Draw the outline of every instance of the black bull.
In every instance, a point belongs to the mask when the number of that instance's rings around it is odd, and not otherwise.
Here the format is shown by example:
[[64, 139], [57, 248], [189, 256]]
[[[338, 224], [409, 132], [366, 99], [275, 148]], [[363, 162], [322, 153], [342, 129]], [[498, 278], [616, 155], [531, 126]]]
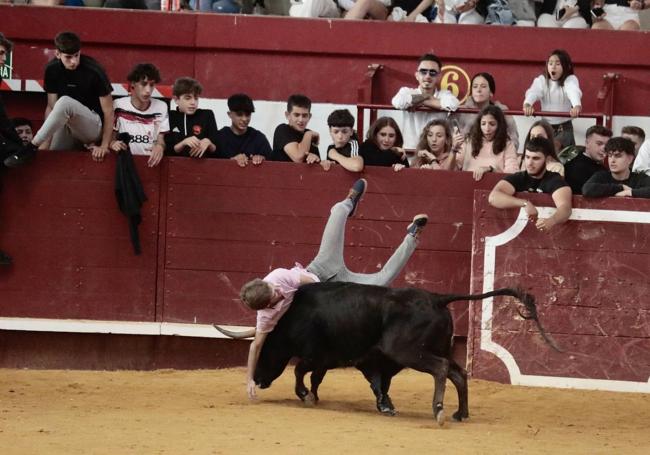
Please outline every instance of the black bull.
[[[433, 414], [439, 424], [444, 423], [443, 400], [447, 377], [457, 388], [459, 407], [452, 417], [459, 421], [469, 416], [467, 377], [466, 371], [452, 359], [453, 320], [447, 306], [450, 302], [462, 300], [477, 300], [492, 296], [510, 296], [518, 298], [524, 304], [525, 312], [517, 310], [523, 318], [535, 321], [545, 340], [554, 346], [538, 321], [534, 297], [517, 290], [506, 288], [478, 295], [441, 295], [414, 288], [397, 289], [349, 283], [333, 282], [304, 285], [296, 292], [292, 305], [267, 338], [262, 348], [254, 375], [254, 381], [262, 388], [267, 388], [283, 372], [291, 358], [297, 357], [295, 392], [301, 400], [318, 401], [318, 388], [328, 369], [350, 366], [358, 368], [369, 382], [380, 412], [393, 415], [395, 411], [388, 393], [392, 377], [404, 368], [410, 368], [431, 374], [434, 378]], [[305, 374], [311, 371], [311, 389], [307, 390], [303, 381]]]

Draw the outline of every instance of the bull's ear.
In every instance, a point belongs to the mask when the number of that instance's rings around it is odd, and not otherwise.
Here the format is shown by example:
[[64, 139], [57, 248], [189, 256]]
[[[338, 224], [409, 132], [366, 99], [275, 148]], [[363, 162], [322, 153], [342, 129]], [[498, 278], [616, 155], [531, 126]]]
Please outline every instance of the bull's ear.
[[213, 323], [214, 328], [221, 333], [226, 336], [230, 338], [237, 339], [241, 339], [250, 338], [254, 337], [256, 332], [255, 328], [248, 329], [243, 331], [232, 331]]

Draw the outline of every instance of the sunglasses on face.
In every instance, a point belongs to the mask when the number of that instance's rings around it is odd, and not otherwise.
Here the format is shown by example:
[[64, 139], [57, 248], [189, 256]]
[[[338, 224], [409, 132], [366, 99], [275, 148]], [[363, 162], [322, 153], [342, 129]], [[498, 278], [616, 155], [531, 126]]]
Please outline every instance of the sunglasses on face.
[[439, 71], [432, 69], [418, 69], [418, 73], [423, 76], [427, 75], [427, 74], [432, 77], [436, 77], [439, 73]]

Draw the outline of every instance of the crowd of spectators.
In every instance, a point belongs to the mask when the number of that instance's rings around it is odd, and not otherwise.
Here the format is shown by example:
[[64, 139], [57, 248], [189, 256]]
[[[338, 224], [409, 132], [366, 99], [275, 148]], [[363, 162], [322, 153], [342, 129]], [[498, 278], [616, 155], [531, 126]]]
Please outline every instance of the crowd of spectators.
[[5, 3], [43, 5], [49, 6], [102, 7], [109, 8], [195, 11], [216, 13], [284, 15], [311, 18], [339, 18], [357, 20], [366, 19], [413, 22], [459, 24], [484, 24], [530, 26], [557, 28], [625, 30], [639, 30], [641, 26], [640, 11], [650, 7], [650, 0], [0, 0]]
[[[626, 126], [617, 139], [607, 127], [595, 125], [587, 129], [584, 147], [576, 146], [571, 120], [564, 117], [548, 117], [536, 121], [524, 137], [523, 154], [517, 154], [516, 142], [520, 139], [515, 124], [503, 112], [504, 106], [493, 99], [497, 84], [491, 74], [482, 71], [473, 77], [466, 107], [475, 108], [475, 112], [454, 113], [460, 104], [453, 94], [439, 87], [442, 63], [434, 54], [425, 54], [418, 60], [414, 75], [418, 87], [401, 87], [393, 98], [394, 107], [402, 111], [401, 122], [389, 117], [380, 117], [369, 128], [363, 141], [355, 134], [355, 117], [346, 109], [336, 109], [327, 117], [331, 144], [322, 158], [318, 148], [321, 135], [307, 127], [311, 120], [311, 100], [303, 94], [290, 95], [283, 122], [278, 125], [270, 142], [263, 133], [249, 126], [255, 109], [253, 99], [241, 92], [228, 98], [228, 115], [232, 123], [218, 129], [213, 111], [198, 108], [202, 88], [199, 82], [189, 77], [178, 78], [173, 85], [173, 99], [177, 107], [170, 111], [166, 103], [151, 96], [161, 79], [158, 68], [153, 63], [138, 63], [127, 76], [130, 95], [113, 100], [109, 78], [99, 62], [81, 52], [81, 40], [72, 32], [60, 32], [55, 39], [55, 57], [45, 67], [44, 86], [48, 99], [43, 124], [35, 133], [28, 119], [8, 120], [2, 108], [0, 149], [5, 167], [17, 167], [33, 159], [39, 150], [87, 149], [95, 161], [102, 161], [110, 152], [148, 156], [148, 166], [157, 166], [165, 156], [183, 156], [194, 159], [211, 158], [234, 159], [239, 166], [260, 165], [266, 160], [298, 162], [322, 166], [325, 171], [339, 165], [351, 172], [361, 172], [365, 166], [390, 166], [397, 172], [407, 168], [472, 172], [474, 179], [479, 180], [490, 171], [520, 176], [506, 187], [506, 196], [496, 197], [497, 205], [521, 204], [510, 197], [523, 185], [536, 192], [539, 185], [530, 185], [530, 179], [552, 176], [553, 189], [559, 180], [575, 194], [650, 197], [650, 146], [641, 127]], [[534, 79], [523, 100], [523, 113], [533, 116], [537, 102], [544, 111], [563, 112], [573, 118], [581, 114], [582, 94], [569, 56], [563, 49], [550, 52], [543, 74]], [[0, 43], [3, 61], [12, 44], [2, 36]], [[613, 159], [617, 164], [608, 170], [605, 158]], [[527, 158], [529, 153], [540, 153], [536, 160]]]

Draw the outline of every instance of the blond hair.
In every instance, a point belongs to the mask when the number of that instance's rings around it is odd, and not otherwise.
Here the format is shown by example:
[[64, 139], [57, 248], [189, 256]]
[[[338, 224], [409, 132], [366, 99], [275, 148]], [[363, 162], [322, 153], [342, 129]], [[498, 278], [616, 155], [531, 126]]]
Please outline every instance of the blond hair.
[[273, 295], [271, 288], [268, 283], [258, 278], [255, 279], [244, 284], [240, 291], [240, 298], [246, 306], [253, 310], [259, 310], [267, 307]]

